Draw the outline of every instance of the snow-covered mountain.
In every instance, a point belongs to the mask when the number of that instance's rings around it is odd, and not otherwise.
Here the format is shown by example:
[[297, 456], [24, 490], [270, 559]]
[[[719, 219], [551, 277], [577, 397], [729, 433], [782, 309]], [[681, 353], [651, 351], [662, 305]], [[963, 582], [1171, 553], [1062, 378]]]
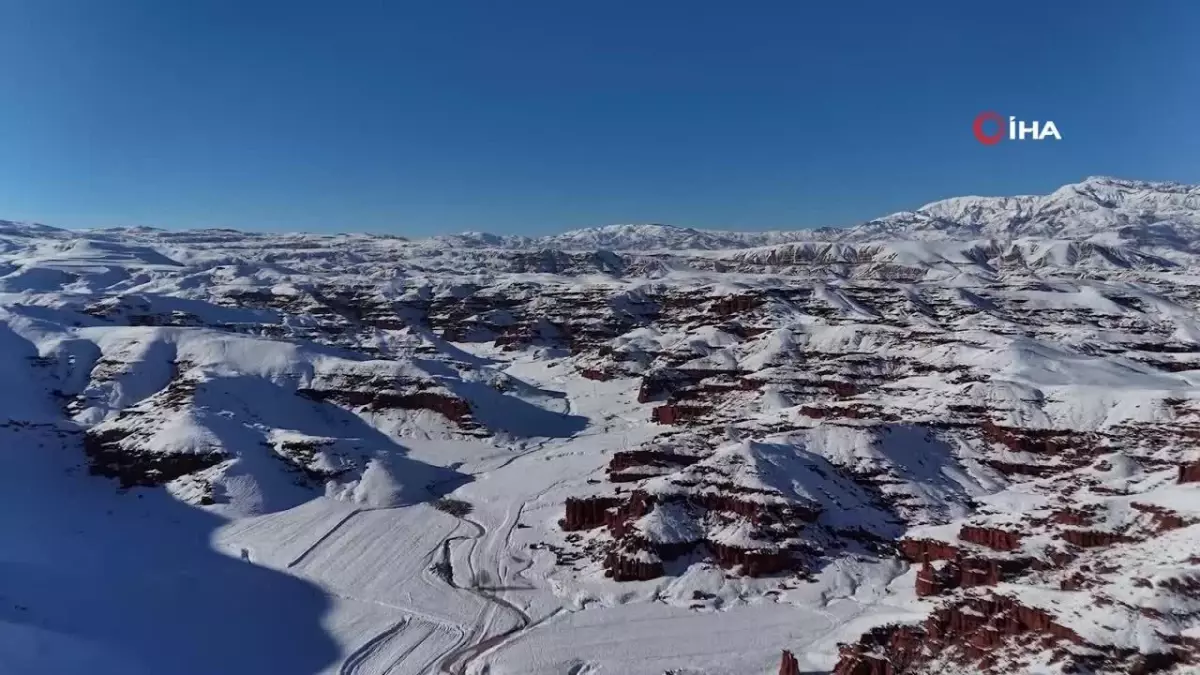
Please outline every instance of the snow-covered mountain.
[[875, 239], [1010, 239], [1031, 237], [1061, 239], [1117, 238], [1141, 245], [1157, 245], [1190, 250], [1200, 234], [1200, 187], [1166, 182], [1151, 182], [1092, 177], [1080, 183], [1066, 185], [1045, 196], [989, 197], [957, 197], [928, 204], [914, 211], [892, 214], [848, 229], [836, 238], [860, 241]]
[[86, 232], [0, 221], [0, 514], [0, 672], [95, 675], [138, 673], [494, 675], [782, 673], [1191, 673], [1200, 658], [1200, 261], [1196, 256], [1196, 188], [1092, 178], [1043, 197], [956, 198], [844, 230], [783, 233], [706, 232], [659, 226], [616, 226], [535, 239], [473, 233], [437, 238], [119, 229]]
[[1025, 238], [1072, 240], [1099, 239], [1101, 243], [1125, 242], [1130, 245], [1191, 251], [1200, 234], [1200, 186], [1092, 177], [1076, 184], [1068, 184], [1047, 195], [1004, 197], [958, 197], [930, 203], [915, 210], [892, 214], [847, 228], [761, 232], [711, 231], [657, 224], [601, 226], [534, 238], [471, 233], [437, 238], [448, 243], [463, 246], [527, 249], [547, 248], [574, 251], [603, 249], [617, 251], [716, 250], [759, 247], [805, 241], [857, 242], [887, 240], [1009, 240]]

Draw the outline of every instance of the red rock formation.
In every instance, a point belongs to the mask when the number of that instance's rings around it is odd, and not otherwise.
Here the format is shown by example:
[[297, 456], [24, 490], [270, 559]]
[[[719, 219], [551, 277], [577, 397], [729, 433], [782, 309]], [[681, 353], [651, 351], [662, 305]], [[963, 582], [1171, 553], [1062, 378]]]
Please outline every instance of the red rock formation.
[[1179, 465], [1178, 470], [1177, 482], [1181, 483], [1200, 482], [1200, 462]]
[[642, 581], [654, 579], [662, 576], [664, 572], [662, 563], [657, 561], [647, 561], [637, 560], [623, 556], [617, 551], [612, 551], [605, 558], [604, 565], [606, 569], [605, 575], [617, 581]]
[[1021, 476], [1044, 477], [1059, 473], [1062, 469], [1054, 466], [1040, 465], [1016, 462], [1008, 462], [1000, 460], [990, 459], [985, 459], [984, 463], [999, 472], [1007, 476]]
[[1017, 638], [1031, 637], [1042, 641], [1045, 648], [1061, 641], [1076, 644], [1085, 642], [1075, 632], [1055, 622], [1052, 616], [1042, 610], [1024, 606], [1006, 596], [967, 598], [934, 611], [921, 626], [890, 625], [874, 629], [863, 635], [858, 642], [840, 647], [840, 658], [833, 675], [895, 675], [915, 671], [935, 658], [942, 662], [948, 660], [964, 665], [977, 664], [994, 656], [994, 651]]
[[919, 627], [911, 626], [890, 625], [873, 629], [861, 636], [858, 642], [851, 645], [839, 645], [840, 657], [831, 675], [896, 675], [909, 671], [909, 665], [920, 661], [923, 647], [924, 634]]
[[778, 675], [800, 675], [799, 665], [797, 659], [790, 651], [784, 650], [781, 657], [781, 663], [779, 668]]
[[957, 536], [961, 540], [999, 551], [1011, 551], [1019, 549], [1021, 536], [1017, 534], [994, 528], [973, 526], [963, 526]]
[[938, 595], [952, 587], [946, 581], [944, 575], [927, 560], [922, 565], [917, 574], [915, 584], [915, 592], [918, 597], [922, 597]]
[[397, 397], [394, 401], [396, 407], [407, 409], [424, 409], [438, 412], [453, 421], [462, 423], [471, 415], [471, 409], [468, 403], [464, 400], [430, 392], [418, 392]]
[[984, 420], [981, 425], [984, 437], [993, 442], [1001, 443], [1013, 451], [1037, 454], [1055, 454], [1067, 450], [1076, 449], [1083, 445], [1084, 441], [1077, 432], [1047, 429], [1031, 429], [1001, 426], [989, 420]]
[[1130, 507], [1142, 512], [1151, 514], [1151, 521], [1155, 532], [1159, 533], [1175, 529], [1179, 529], [1191, 524], [1190, 519], [1186, 519], [1179, 513], [1164, 507], [1136, 502], [1131, 502]]
[[687, 406], [671, 404], [667, 404], [653, 408], [652, 413], [651, 420], [659, 424], [672, 425], [684, 421], [697, 418], [708, 412], [708, 408], [699, 406]]
[[955, 559], [959, 553], [959, 549], [945, 542], [931, 539], [904, 539], [899, 542], [899, 549], [905, 559], [911, 562], [922, 562], [927, 558], [933, 560], [948, 560]]
[[608, 466], [608, 472], [614, 472], [619, 471], [632, 467], [649, 465], [654, 466], [685, 467], [695, 463], [700, 458], [692, 455], [683, 455], [667, 451], [651, 450], [630, 450], [614, 452]]
[[965, 588], [980, 586], [993, 586], [1003, 581], [1009, 580], [1023, 574], [1031, 569], [1033, 565], [1033, 558], [985, 558], [971, 557], [957, 561], [956, 566], [961, 570], [960, 585]]
[[363, 407], [372, 410], [407, 409], [424, 409], [436, 412], [461, 425], [470, 423], [471, 407], [465, 400], [429, 391], [419, 391], [411, 393], [402, 393], [386, 390], [355, 390], [299, 389], [296, 393], [309, 399], [321, 401], [332, 401], [346, 406]]
[[842, 397], [856, 396], [859, 392], [859, 388], [854, 383], [837, 380], [825, 381], [818, 384], [831, 390], [836, 395]]
[[752, 577], [756, 577], [778, 573], [795, 568], [795, 562], [790, 552], [782, 550], [750, 550], [708, 542], [706, 543], [720, 567], [731, 569], [740, 566], [743, 574]]
[[704, 493], [690, 496], [688, 501], [707, 510], [744, 517], [755, 523], [770, 521], [793, 524], [798, 526], [803, 522], [813, 522], [819, 517], [820, 509], [814, 506], [810, 508], [798, 504], [780, 505], [745, 499], [739, 499], [736, 495]]
[[737, 314], [751, 310], [756, 307], [762, 302], [759, 299], [752, 296], [740, 295], [720, 299], [715, 301], [712, 306], [711, 312], [719, 316], [727, 316]]
[[609, 373], [605, 371], [597, 369], [585, 369], [581, 371], [581, 376], [586, 379], [600, 381], [606, 381], [612, 378]]
[[1034, 558], [1000, 558], [962, 557], [946, 563], [939, 568], [926, 562], [918, 572], [915, 584], [915, 591], [918, 596], [939, 595], [950, 589], [986, 586], [994, 586], [1003, 581], [1010, 580], [1027, 572], [1034, 566]]
[[1087, 548], [1101, 547], [1131, 541], [1128, 537], [1119, 534], [1094, 530], [1066, 529], [1061, 532], [1062, 539], [1076, 546]]
[[[650, 450], [617, 451], [612, 457], [607, 468], [609, 481], [614, 482], [630, 482], [658, 475], [662, 472], [652, 469], [676, 469], [688, 466], [695, 463], [699, 458], [692, 455], [682, 455], [666, 451]], [[636, 471], [640, 468], [650, 469], [643, 471]]]
[[1092, 514], [1086, 511], [1079, 509], [1068, 508], [1054, 512], [1051, 517], [1051, 521], [1061, 524], [1076, 526], [1087, 526], [1092, 524], [1093, 520]]
[[628, 498], [621, 503], [615, 508], [607, 512], [604, 517], [604, 524], [615, 539], [621, 539], [626, 537], [629, 531], [631, 522], [647, 514], [654, 508], [655, 499], [644, 491], [638, 490], [629, 494]]
[[608, 510], [618, 507], [622, 502], [616, 498], [606, 497], [592, 497], [588, 498], [567, 498], [565, 505], [565, 517], [558, 522], [563, 530], [570, 531], [592, 529], [605, 525], [609, 517]]

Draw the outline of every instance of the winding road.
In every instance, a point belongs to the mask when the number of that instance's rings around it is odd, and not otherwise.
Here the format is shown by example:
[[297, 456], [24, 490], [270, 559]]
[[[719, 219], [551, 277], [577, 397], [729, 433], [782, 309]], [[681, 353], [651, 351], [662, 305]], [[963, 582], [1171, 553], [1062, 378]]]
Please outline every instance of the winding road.
[[[473, 594], [490, 604], [490, 609], [500, 609], [510, 613], [518, 619], [516, 625], [506, 631], [484, 638], [490, 623], [484, 616], [486, 609], [463, 644], [443, 657], [439, 665], [439, 672], [445, 675], [466, 675], [469, 665], [481, 655], [490, 649], [529, 627], [533, 622], [525, 611], [493, 592], [479, 586], [478, 580], [486, 578], [501, 579], [499, 570], [485, 576], [471, 567], [475, 547], [487, 534], [487, 529], [479, 522], [464, 516], [459, 519], [474, 530], [474, 536], [452, 536], [443, 541], [442, 550], [445, 581], [454, 588]], [[471, 585], [464, 587], [456, 581], [452, 565], [451, 544], [457, 540], [470, 540], [472, 549], [467, 556], [468, 566], [468, 578], [472, 580]]]

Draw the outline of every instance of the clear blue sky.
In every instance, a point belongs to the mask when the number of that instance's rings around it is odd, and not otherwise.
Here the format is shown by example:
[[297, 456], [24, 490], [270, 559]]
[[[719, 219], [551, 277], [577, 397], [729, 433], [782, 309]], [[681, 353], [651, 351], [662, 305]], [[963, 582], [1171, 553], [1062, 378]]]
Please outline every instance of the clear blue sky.
[[[136, 225], [390, 232], [411, 235], [468, 230], [537, 234], [615, 222], [660, 222], [697, 227], [756, 229], [843, 225], [952, 195], [1044, 192], [1094, 173], [1200, 183], [1200, 2], [1189, 0], [1010, 2], [641, 2], [500, 1], [0, 0], [0, 218], [29, 219], [66, 227]], [[989, 109], [1024, 119], [1054, 119], [1064, 140], [980, 146], [970, 133], [974, 115]]]

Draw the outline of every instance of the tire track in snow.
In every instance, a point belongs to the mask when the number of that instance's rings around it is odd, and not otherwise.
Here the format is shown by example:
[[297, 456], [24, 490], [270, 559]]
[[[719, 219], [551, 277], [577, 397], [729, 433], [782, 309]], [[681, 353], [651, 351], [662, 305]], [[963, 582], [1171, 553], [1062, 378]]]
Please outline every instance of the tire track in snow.
[[[489, 532], [480, 522], [462, 516], [462, 521], [472, 526], [477, 533], [472, 537], [457, 536], [450, 537], [443, 541], [443, 549], [447, 571], [446, 582], [454, 588], [468, 592], [482, 599], [493, 606], [507, 610], [517, 617], [518, 625], [494, 636], [480, 640], [476, 639], [487, 627], [490, 622], [482, 619], [473, 629], [472, 635], [465, 640], [463, 645], [447, 653], [440, 661], [439, 672], [445, 675], [464, 675], [472, 662], [481, 655], [511, 637], [530, 627], [533, 623], [528, 614], [514, 604], [495, 594], [481, 589], [474, 585], [464, 588], [455, 581], [453, 571], [449, 545], [452, 540], [467, 539], [472, 540], [472, 549], [468, 556], [468, 569], [472, 578], [476, 577], [471, 558], [476, 546]], [[496, 578], [502, 581], [497, 564]]]
[[405, 617], [372, 638], [345, 658], [338, 672], [338, 675], [356, 675], [360, 672], [360, 668], [385, 647], [387, 643], [403, 630], [410, 621], [409, 617]]
[[300, 563], [318, 548], [352, 518], [356, 516], [364, 510], [361, 509], [354, 509], [336, 523], [324, 534], [294, 559], [286, 565], [286, 569], [291, 569]]
[[338, 675], [383, 675], [400, 672], [411, 673], [429, 673], [445, 652], [439, 653], [428, 658], [417, 668], [411, 668], [413, 659], [421, 658], [420, 650], [429, 649], [430, 641], [456, 634], [456, 640], [461, 641], [465, 635], [459, 627], [427, 622], [417, 618], [407, 616], [398, 622], [386, 628], [348, 656], [338, 671]]

